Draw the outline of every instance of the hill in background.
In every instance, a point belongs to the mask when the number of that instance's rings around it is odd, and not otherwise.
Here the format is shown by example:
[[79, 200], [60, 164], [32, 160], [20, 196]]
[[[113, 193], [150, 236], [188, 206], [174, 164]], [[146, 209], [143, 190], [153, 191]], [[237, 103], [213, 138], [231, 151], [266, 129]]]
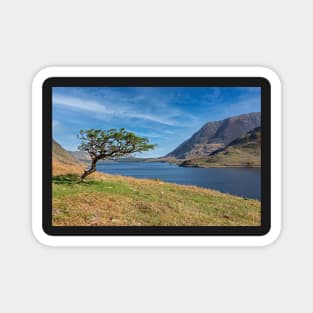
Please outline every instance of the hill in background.
[[78, 159], [74, 157], [71, 153], [66, 150], [58, 143], [53, 139], [52, 142], [52, 157], [54, 161], [57, 161], [61, 163], [68, 164], [79, 164], [79, 163]]
[[222, 167], [226, 166], [231, 167], [256, 167], [261, 165], [261, 129], [262, 128], [258, 127], [253, 130], [242, 136], [236, 139], [230, 143], [224, 148], [217, 150], [208, 156], [204, 157], [187, 160], [181, 163], [181, 166], [190, 167]]
[[90, 162], [91, 160], [91, 159], [88, 153], [83, 151], [69, 151], [69, 153], [73, 155], [76, 159], [82, 162]]
[[[221, 121], [208, 122], [188, 139], [171, 152], [164, 157], [146, 159], [142, 158], [129, 157], [117, 160], [102, 160], [99, 162], [139, 162], [143, 161], [148, 162], [165, 162], [174, 163], [186, 167], [257, 167], [261, 165], [261, 112], [255, 112], [236, 116], [230, 117]], [[77, 151], [67, 151], [60, 146], [54, 139], [53, 142], [53, 160], [66, 164], [90, 163], [90, 157], [87, 152]]]
[[236, 139], [246, 134], [250, 131], [261, 126], [261, 116], [260, 112], [253, 112], [255, 113], [244, 114], [228, 118], [221, 121], [209, 122], [207, 123], [187, 140], [180, 145], [173, 151], [166, 155], [167, 158], [170, 157], [183, 160], [197, 158], [207, 156], [218, 150], [224, 148]]

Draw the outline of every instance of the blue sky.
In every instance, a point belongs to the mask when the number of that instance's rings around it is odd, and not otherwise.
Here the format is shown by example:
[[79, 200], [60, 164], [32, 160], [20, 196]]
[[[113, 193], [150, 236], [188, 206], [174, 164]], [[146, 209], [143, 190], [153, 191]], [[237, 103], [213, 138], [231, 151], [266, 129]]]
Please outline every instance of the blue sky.
[[52, 95], [53, 113], [53, 137], [67, 150], [77, 150], [79, 142], [76, 136], [80, 129], [95, 128], [99, 129], [124, 128], [129, 131], [133, 131], [138, 135], [147, 137], [150, 142], [158, 145], [154, 150], [142, 153], [136, 156], [145, 157], [155, 157], [165, 155], [187, 139], [207, 122], [221, 120], [231, 116], [247, 113], [261, 111], [261, 89], [257, 87], [54, 87]]

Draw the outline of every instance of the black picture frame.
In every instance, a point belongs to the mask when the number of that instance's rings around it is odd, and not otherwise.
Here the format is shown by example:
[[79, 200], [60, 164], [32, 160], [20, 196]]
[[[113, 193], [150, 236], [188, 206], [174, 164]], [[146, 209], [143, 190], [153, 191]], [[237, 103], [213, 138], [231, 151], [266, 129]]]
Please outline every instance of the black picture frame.
[[[43, 197], [42, 210], [42, 227], [45, 233], [52, 236], [166, 236], [260, 236], [265, 235], [270, 231], [271, 225], [271, 148], [271, 87], [269, 81], [262, 77], [52, 77], [45, 80], [42, 86], [42, 110], [43, 114], [42, 119], [43, 136], [42, 143], [43, 148], [42, 155], [43, 160], [42, 177], [42, 193]], [[112, 87], [116, 86], [123, 87], [163, 87], [167, 86], [176, 87], [261, 87], [261, 130], [262, 134], [261, 147], [261, 226], [52, 226], [52, 87], [85, 87], [87, 86], [92, 87]]]

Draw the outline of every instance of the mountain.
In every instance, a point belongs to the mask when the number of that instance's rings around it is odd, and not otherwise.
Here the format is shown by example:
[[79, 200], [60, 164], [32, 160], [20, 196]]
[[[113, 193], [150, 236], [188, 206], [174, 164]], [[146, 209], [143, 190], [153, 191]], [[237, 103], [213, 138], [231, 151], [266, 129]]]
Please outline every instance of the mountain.
[[207, 123], [199, 130], [188, 139], [167, 155], [165, 157], [174, 157], [178, 159], [192, 159], [210, 155], [215, 151], [222, 149], [236, 139], [261, 125], [261, 116], [260, 112], [254, 112], [252, 113], [244, 114], [237, 116], [230, 117], [221, 121], [209, 122]]
[[83, 151], [69, 151], [70, 154], [74, 156], [74, 157], [80, 161], [85, 162], [90, 162], [91, 160], [91, 159], [88, 153]]
[[[146, 159], [144, 159], [132, 157], [123, 157], [125, 158], [120, 158], [115, 160], [111, 159], [104, 160], [100, 160], [99, 159], [98, 164], [104, 163], [123, 162], [140, 162]], [[75, 157], [75, 158], [84, 163], [90, 163], [91, 159], [88, 153], [83, 151], [69, 151], [69, 153]]]
[[244, 135], [241, 136], [230, 143], [224, 148], [217, 150], [210, 155], [206, 157], [191, 159], [185, 161], [181, 163], [181, 166], [188, 167], [245, 167], [257, 167], [261, 165], [261, 129], [262, 128], [258, 127]]
[[[99, 160], [98, 162], [99, 164], [104, 163], [123, 162], [139, 162], [145, 160], [143, 159], [132, 157], [125, 157], [115, 160], [111, 159], [103, 160]], [[70, 151], [68, 152], [74, 156], [74, 157], [80, 161], [85, 163], [89, 163], [91, 160], [91, 159], [88, 153], [83, 151]]]
[[52, 142], [52, 157], [54, 161], [57, 161], [66, 164], [78, 164], [79, 162], [71, 153], [67, 151], [58, 143], [53, 139]]

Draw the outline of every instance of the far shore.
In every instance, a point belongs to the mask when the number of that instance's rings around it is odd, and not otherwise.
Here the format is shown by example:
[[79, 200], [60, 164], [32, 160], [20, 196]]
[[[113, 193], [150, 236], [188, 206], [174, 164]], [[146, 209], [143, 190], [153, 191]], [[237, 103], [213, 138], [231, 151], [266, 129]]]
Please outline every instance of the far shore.
[[261, 166], [259, 165], [251, 166], [235, 165], [213, 165], [207, 166], [191, 165], [184, 165], [180, 164], [177, 166], [181, 167], [185, 167], [200, 168], [261, 168]]
[[[261, 168], [261, 165], [250, 165], [252, 166], [244, 165], [238, 165], [234, 164], [226, 165], [215, 164], [207, 165], [196, 165], [198, 164], [189, 165], [183, 164], [184, 162], [189, 160], [179, 159], [175, 159], [167, 160], [163, 158], [157, 159], [159, 158], [131, 158], [133, 159], [106, 160], [102, 160], [98, 163], [100, 164], [109, 163], [107, 164], [116, 163], [122, 163], [126, 162], [133, 163], [141, 162], [162, 163], [166, 163], [176, 165], [180, 167], [203, 168]], [[83, 164], [87, 164], [91, 161], [87, 160], [80, 160]]]

